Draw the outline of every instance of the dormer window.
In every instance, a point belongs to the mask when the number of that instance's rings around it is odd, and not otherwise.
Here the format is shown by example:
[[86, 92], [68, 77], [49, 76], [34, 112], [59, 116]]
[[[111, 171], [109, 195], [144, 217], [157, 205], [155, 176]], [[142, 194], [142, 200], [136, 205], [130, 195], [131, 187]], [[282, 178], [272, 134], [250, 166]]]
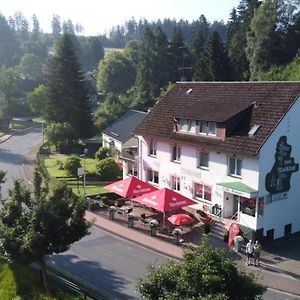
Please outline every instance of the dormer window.
[[196, 121], [194, 120], [184, 119], [180, 119], [180, 131], [184, 132], [195, 133], [196, 133]]
[[199, 130], [200, 134], [211, 135], [215, 136], [216, 134], [216, 122], [207, 121], [201, 120], [200, 122], [200, 126]]

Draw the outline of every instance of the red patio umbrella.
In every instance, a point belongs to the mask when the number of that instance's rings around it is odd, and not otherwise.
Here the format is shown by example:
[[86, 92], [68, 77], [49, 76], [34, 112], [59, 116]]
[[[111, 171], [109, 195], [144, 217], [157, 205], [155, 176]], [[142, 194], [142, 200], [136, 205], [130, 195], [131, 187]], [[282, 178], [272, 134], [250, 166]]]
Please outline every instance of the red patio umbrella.
[[157, 190], [157, 188], [133, 176], [113, 183], [106, 186], [104, 187], [110, 191], [115, 193], [125, 198], [130, 197], [135, 197]]
[[168, 221], [169, 221], [174, 225], [185, 225], [192, 224], [194, 222], [193, 218], [186, 214], [175, 214], [169, 217], [168, 216]]
[[197, 202], [182, 195], [174, 191], [167, 188], [162, 188], [164, 189], [157, 190], [138, 197], [133, 199], [135, 201], [145, 205], [153, 208], [164, 213], [163, 223], [165, 221], [165, 212], [172, 211], [177, 209], [195, 204], [197, 204]]

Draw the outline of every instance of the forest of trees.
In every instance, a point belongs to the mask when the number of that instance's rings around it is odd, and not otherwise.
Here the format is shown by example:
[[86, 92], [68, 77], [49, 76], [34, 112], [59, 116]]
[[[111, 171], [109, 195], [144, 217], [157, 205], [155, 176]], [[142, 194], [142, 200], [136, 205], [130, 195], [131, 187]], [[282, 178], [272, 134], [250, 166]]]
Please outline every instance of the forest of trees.
[[[7, 19], [0, 14], [0, 104], [0, 110], [11, 115], [31, 110], [36, 113], [45, 113], [43, 105], [39, 105], [38, 101], [45, 101], [45, 92], [50, 90], [44, 88], [48, 81], [51, 58], [55, 53], [55, 45], [64, 32], [71, 36], [77, 59], [83, 72], [90, 75], [85, 81], [89, 84], [88, 93], [97, 97], [102, 103], [94, 113], [94, 122], [99, 131], [121, 114], [130, 108], [134, 108], [144, 110], [154, 105], [173, 83], [180, 80], [210, 81], [247, 80], [299, 80], [300, 57], [298, 53], [300, 45], [300, 0], [241, 0], [238, 6], [232, 9], [228, 22], [218, 21], [210, 23], [203, 14], [192, 22], [181, 20], [177, 21], [168, 19], [149, 22], [144, 19], [137, 21], [132, 18], [124, 24], [112, 28], [108, 36], [81, 36], [82, 28], [79, 24], [74, 25], [71, 20], [62, 21], [59, 16], [54, 15], [51, 23], [52, 33], [43, 33], [40, 29], [37, 17], [33, 16], [30, 23], [20, 12]], [[118, 47], [120, 51], [113, 51], [104, 56], [104, 49], [108, 47]]]

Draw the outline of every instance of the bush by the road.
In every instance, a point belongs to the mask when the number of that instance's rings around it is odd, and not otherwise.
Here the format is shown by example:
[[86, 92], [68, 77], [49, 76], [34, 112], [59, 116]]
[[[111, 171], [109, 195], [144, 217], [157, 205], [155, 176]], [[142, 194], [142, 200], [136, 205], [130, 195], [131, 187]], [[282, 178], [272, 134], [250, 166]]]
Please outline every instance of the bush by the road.
[[79, 158], [75, 156], [71, 156], [67, 158], [64, 164], [64, 168], [69, 175], [72, 176], [77, 176], [77, 171], [81, 166], [80, 158]]
[[101, 180], [105, 180], [109, 181], [110, 180], [116, 180], [120, 172], [120, 170], [117, 164], [113, 159], [109, 158], [105, 158], [97, 163], [96, 168], [96, 173], [100, 178]]

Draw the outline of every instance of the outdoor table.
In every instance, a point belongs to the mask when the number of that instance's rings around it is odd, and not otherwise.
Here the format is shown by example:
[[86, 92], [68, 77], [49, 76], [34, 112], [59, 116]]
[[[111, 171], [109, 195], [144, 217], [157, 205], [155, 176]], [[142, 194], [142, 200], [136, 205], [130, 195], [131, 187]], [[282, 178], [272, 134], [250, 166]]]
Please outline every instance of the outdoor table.
[[122, 206], [117, 208], [117, 210], [123, 214], [127, 214], [129, 211], [133, 209], [133, 206], [125, 205], [127, 206]]

